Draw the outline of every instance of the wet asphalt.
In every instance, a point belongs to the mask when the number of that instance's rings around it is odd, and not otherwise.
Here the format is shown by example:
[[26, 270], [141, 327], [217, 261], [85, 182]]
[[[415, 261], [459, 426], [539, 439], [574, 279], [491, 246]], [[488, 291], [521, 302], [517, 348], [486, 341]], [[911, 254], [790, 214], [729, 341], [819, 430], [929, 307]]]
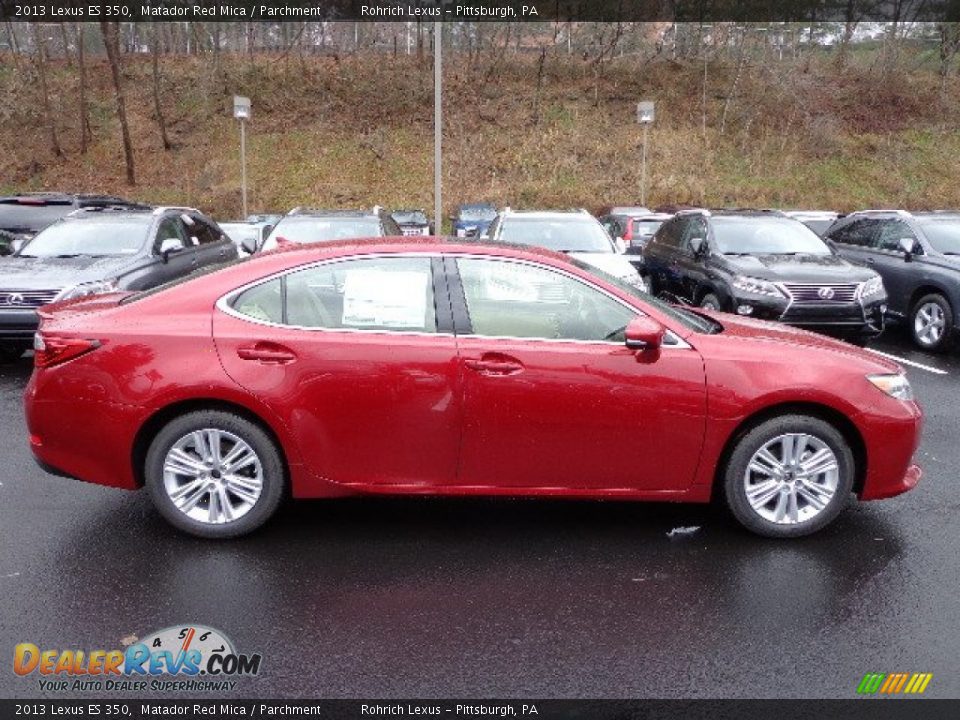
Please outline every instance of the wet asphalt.
[[[154, 513], [145, 494], [108, 489], [44, 475], [31, 460], [20, 402], [31, 360], [0, 369], [0, 697], [56, 697], [39, 691], [35, 675], [22, 679], [10, 671], [14, 644], [30, 641], [45, 648], [117, 648], [124, 639], [173, 625], [198, 623], [220, 629], [241, 652], [263, 654], [261, 675], [240, 681], [233, 697], [395, 698], [426, 697], [601, 698], [812, 697], [851, 698], [865, 672], [933, 672], [927, 697], [960, 697], [960, 496], [957, 491], [960, 460], [960, 350], [942, 358], [916, 352], [894, 334], [875, 347], [949, 372], [945, 376], [907, 367], [927, 420], [918, 459], [926, 474], [915, 492], [887, 501], [855, 505], [828, 529], [812, 537], [787, 542], [760, 539], [740, 530], [722, 511], [710, 507], [576, 501], [379, 498], [290, 503], [262, 532], [233, 542], [206, 542], [177, 534]], [[669, 534], [677, 527], [699, 527], [694, 532]], [[131, 698], [159, 694], [103, 693]]]

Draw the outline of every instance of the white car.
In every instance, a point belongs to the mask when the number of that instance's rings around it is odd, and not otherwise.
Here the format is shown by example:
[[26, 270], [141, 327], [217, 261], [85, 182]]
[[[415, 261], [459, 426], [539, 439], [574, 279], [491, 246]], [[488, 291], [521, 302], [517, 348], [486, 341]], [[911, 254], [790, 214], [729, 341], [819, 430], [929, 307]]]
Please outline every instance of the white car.
[[597, 219], [585, 210], [561, 211], [514, 211], [506, 207], [492, 223], [488, 232], [489, 239], [500, 242], [537, 246], [567, 254], [641, 290], [647, 290], [644, 280], [622, 253], [624, 249], [613, 240]]

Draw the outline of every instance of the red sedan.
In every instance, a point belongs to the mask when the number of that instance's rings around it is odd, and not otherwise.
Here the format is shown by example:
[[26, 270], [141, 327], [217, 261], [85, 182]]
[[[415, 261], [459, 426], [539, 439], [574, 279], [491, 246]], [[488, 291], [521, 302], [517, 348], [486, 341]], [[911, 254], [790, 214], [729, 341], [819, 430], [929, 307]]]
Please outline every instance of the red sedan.
[[146, 292], [108, 294], [45, 307], [36, 340], [35, 368], [25, 398], [32, 450], [43, 467], [57, 474], [130, 490], [146, 486], [159, 512], [178, 528], [203, 537], [233, 537], [256, 529], [274, 513], [285, 493], [301, 499], [363, 493], [550, 496], [700, 502], [719, 495], [742, 525], [765, 536], [807, 535], [833, 521], [854, 494], [864, 501], [894, 496], [915, 487], [921, 471], [910, 462], [918, 443], [922, 414], [900, 367], [846, 344], [806, 332], [729, 315], [675, 308], [565, 256], [529, 249], [409, 238], [293, 247]]

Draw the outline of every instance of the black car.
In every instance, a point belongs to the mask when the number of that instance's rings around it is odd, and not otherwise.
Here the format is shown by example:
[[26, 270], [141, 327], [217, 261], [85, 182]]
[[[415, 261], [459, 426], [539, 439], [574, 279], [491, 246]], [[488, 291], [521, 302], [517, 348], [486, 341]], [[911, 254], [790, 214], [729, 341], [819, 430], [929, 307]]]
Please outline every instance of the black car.
[[377, 205], [370, 210], [341, 210], [296, 208], [283, 217], [275, 226], [261, 248], [262, 252], [272, 250], [285, 243], [307, 243], [371, 237], [398, 236], [402, 234], [398, 225], [390, 216]]
[[432, 234], [432, 226], [425, 212], [421, 209], [400, 209], [391, 213], [390, 218], [396, 222], [404, 236], [428, 236]]
[[938, 351], [947, 350], [960, 327], [960, 212], [908, 212], [900, 210], [858, 211], [841, 219], [832, 225], [825, 235], [842, 256], [856, 263], [866, 265], [880, 274], [890, 296], [888, 312], [892, 319], [906, 323], [915, 344], [925, 350]]
[[16, 359], [30, 345], [38, 323], [36, 308], [47, 303], [124, 289], [143, 290], [180, 277], [200, 268], [237, 259], [237, 249], [212, 220], [193, 209], [137, 206], [99, 206], [74, 212], [43, 230], [14, 255], [0, 263], [0, 355], [6, 360]]
[[87, 207], [133, 205], [122, 198], [102, 195], [39, 192], [0, 197], [0, 255], [11, 255], [26, 241], [51, 224], [78, 209]]
[[772, 211], [718, 211], [694, 210], [680, 212], [662, 226], [643, 250], [645, 270], [651, 292], [682, 303], [821, 330], [854, 339], [881, 333], [887, 296], [880, 276], [871, 270], [845, 261], [804, 224]]

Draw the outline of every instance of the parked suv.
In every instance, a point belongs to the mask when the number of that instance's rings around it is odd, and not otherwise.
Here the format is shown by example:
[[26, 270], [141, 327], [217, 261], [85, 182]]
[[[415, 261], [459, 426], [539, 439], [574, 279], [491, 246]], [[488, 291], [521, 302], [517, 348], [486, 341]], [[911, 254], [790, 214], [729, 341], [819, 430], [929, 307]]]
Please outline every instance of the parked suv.
[[37, 235], [16, 254], [0, 263], [0, 355], [6, 360], [16, 359], [30, 345], [38, 323], [36, 308], [48, 303], [125, 289], [139, 290], [149, 288], [190, 273], [197, 268], [237, 259], [237, 249], [214, 222], [194, 209], [139, 206], [99, 206], [76, 211], [51, 225]]
[[20, 248], [23, 243], [54, 222], [80, 208], [110, 205], [116, 206], [134, 204], [120, 198], [100, 195], [41, 192], [0, 197], [0, 255], [10, 255]]
[[490, 225], [497, 215], [497, 208], [491, 203], [482, 202], [462, 204], [458, 207], [454, 215], [450, 217], [452, 234], [458, 237], [482, 237], [487, 233]]
[[393, 211], [390, 216], [398, 225], [401, 231], [404, 236], [430, 236], [432, 233], [432, 226], [425, 212], [421, 209], [401, 209]]
[[674, 216], [669, 213], [662, 213], [654, 212], [640, 208], [612, 208], [611, 212], [605, 214], [598, 217], [599, 221], [613, 238], [622, 240], [625, 246], [626, 259], [640, 270], [642, 266], [642, 249], [665, 221]]
[[488, 233], [490, 240], [508, 243], [537, 246], [567, 254], [616, 278], [644, 291], [646, 285], [634, 266], [619, 252], [615, 243], [596, 218], [585, 210], [559, 211], [515, 211], [505, 207], [491, 224]]
[[403, 234], [396, 222], [379, 205], [369, 210], [341, 210], [296, 208], [283, 217], [275, 226], [263, 244], [262, 251], [272, 250], [285, 243], [308, 243], [360, 238], [391, 236], [398, 236]]
[[839, 220], [827, 231], [826, 236], [843, 257], [876, 270], [882, 277], [890, 297], [888, 311], [892, 319], [906, 322], [915, 344], [926, 351], [941, 351], [948, 348], [960, 324], [960, 212], [921, 212], [911, 213], [901, 210], [870, 210], [853, 213]]
[[887, 296], [880, 276], [871, 270], [846, 262], [806, 226], [775, 211], [728, 210], [724, 211], [691, 210], [681, 212], [663, 225], [643, 251], [645, 269], [652, 292], [687, 304], [824, 330], [855, 340], [882, 332]]

